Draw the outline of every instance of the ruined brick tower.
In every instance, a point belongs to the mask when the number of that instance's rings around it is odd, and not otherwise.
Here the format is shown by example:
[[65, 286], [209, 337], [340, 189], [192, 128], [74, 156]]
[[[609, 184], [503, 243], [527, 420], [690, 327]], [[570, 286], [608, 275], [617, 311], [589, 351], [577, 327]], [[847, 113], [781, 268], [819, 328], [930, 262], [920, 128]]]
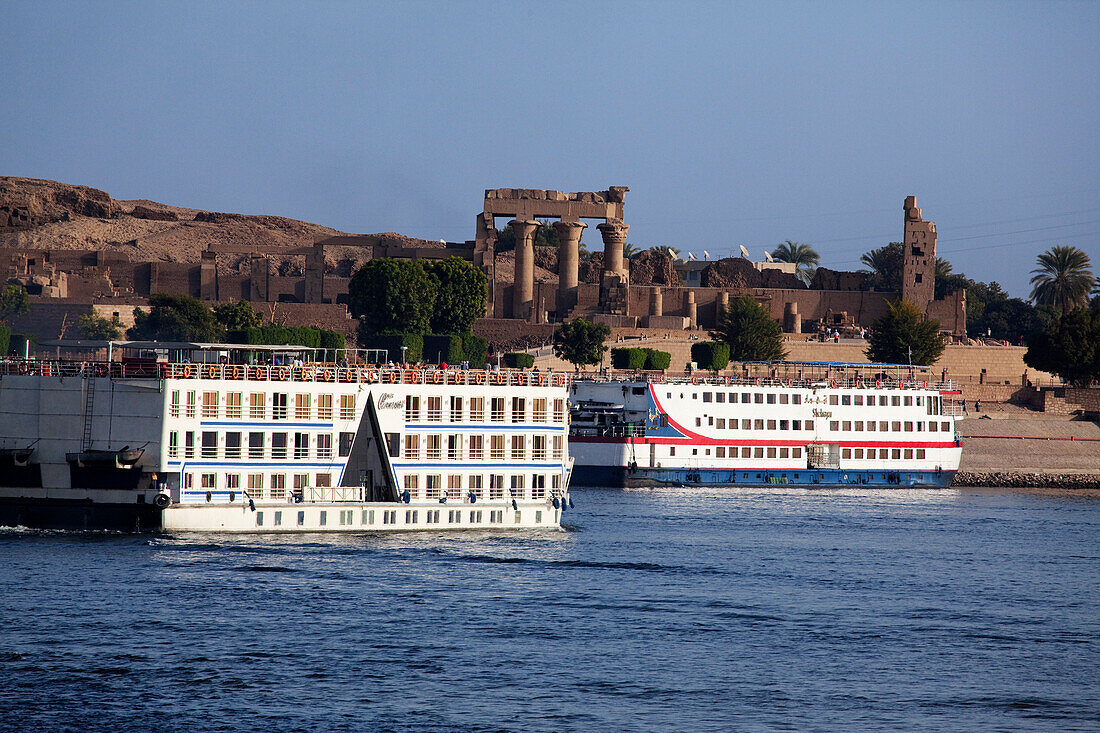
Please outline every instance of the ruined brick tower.
[[936, 227], [933, 221], [923, 221], [921, 209], [916, 207], [915, 196], [908, 196], [905, 200], [904, 252], [901, 293], [902, 298], [912, 303], [923, 313], [927, 313], [929, 304], [934, 300], [936, 251]]

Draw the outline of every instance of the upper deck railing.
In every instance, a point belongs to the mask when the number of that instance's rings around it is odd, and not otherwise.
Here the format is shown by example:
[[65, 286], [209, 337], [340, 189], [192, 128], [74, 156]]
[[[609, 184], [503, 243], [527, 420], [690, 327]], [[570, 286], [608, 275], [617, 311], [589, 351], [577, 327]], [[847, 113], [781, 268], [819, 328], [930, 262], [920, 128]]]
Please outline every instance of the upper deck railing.
[[30, 375], [68, 377], [107, 377], [118, 379], [190, 379], [301, 383], [306, 382], [448, 385], [538, 386], [569, 387], [571, 376], [561, 372], [509, 369], [498, 370], [419, 368], [323, 363], [284, 366], [261, 364], [173, 363], [2, 359], [0, 363], [0, 375]]
[[923, 389], [953, 392], [959, 389], [957, 383], [950, 381], [887, 378], [881, 379], [855, 377], [827, 379], [822, 378], [717, 376], [696, 374], [668, 376], [652, 373], [644, 373], [636, 376], [618, 375], [603, 375], [585, 376], [584, 380], [599, 382], [632, 382], [641, 381], [653, 384], [724, 387], [760, 386], [820, 389]]

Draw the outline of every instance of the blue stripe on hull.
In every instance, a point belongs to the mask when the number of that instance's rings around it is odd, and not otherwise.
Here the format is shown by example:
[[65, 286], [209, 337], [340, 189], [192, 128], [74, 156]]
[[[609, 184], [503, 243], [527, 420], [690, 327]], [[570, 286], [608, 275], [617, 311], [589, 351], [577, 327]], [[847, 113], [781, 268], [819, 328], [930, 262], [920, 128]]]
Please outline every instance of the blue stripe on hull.
[[824, 469], [814, 470], [780, 470], [654, 469], [640, 468], [630, 471], [623, 467], [605, 466], [575, 466], [572, 477], [572, 486], [632, 488], [651, 486], [737, 486], [758, 487], [775, 486], [826, 487], [854, 487], [862, 486], [908, 488], [912, 487], [931, 488], [946, 488], [951, 485], [955, 471], [885, 471]]

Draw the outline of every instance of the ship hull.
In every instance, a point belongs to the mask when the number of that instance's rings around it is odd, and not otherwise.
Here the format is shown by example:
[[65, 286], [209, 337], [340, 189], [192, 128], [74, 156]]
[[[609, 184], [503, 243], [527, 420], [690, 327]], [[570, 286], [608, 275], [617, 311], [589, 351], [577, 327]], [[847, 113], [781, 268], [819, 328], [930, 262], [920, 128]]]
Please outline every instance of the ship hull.
[[813, 470], [798, 470], [710, 469], [690, 468], [668, 469], [631, 468], [619, 466], [576, 465], [572, 477], [574, 487], [642, 488], [668, 486], [760, 487], [788, 486], [816, 488], [838, 488], [863, 486], [885, 488], [949, 488], [956, 471], [870, 471], [829, 469]]

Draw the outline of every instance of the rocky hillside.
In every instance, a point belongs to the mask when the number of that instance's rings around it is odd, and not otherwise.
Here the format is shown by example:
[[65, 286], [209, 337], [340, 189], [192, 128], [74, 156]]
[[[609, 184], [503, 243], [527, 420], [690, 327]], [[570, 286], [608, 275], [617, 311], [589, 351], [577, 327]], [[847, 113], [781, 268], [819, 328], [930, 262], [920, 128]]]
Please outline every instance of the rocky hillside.
[[[28, 178], [0, 177], [0, 248], [108, 250], [125, 251], [133, 261], [198, 261], [209, 243], [225, 244], [278, 256], [279, 251], [311, 246], [317, 240], [343, 233], [331, 228], [278, 216], [233, 214], [178, 207], [146, 200], [115, 200], [106, 192], [88, 187]], [[337, 258], [327, 263], [328, 269], [341, 274], [350, 273], [370, 255], [342, 247]], [[285, 274], [295, 274], [303, 265], [303, 257], [288, 255], [276, 259], [276, 268]], [[390, 233], [379, 235], [397, 245], [429, 247], [441, 244]], [[219, 257], [219, 266], [235, 271], [247, 257], [243, 255]]]

